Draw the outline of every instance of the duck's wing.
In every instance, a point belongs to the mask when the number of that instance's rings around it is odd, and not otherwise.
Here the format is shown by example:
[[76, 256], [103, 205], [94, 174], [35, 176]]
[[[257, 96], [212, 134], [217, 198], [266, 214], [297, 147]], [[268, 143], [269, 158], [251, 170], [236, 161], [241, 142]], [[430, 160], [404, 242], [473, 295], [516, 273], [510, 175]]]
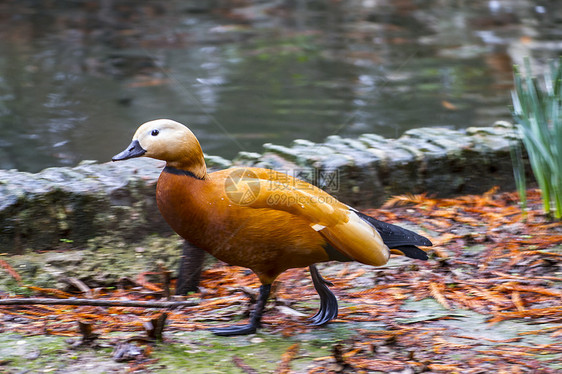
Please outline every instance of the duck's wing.
[[385, 264], [388, 260], [390, 254], [389, 249], [374, 226], [362, 219], [356, 212], [327, 193], [317, 187], [284, 174], [262, 169], [250, 169], [251, 173], [244, 169], [240, 169], [240, 174], [235, 174], [233, 178], [227, 177], [224, 183], [227, 196], [246, 196], [242, 205], [253, 208], [270, 209], [284, 211], [303, 218], [337, 250], [354, 260], [371, 265], [378, 266]]

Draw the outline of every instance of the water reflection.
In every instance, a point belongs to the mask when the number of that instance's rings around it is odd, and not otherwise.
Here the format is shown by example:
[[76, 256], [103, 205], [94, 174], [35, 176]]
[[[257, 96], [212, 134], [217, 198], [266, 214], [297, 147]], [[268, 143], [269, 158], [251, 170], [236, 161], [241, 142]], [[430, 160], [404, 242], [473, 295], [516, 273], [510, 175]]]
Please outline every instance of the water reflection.
[[562, 5], [552, 2], [538, 4], [528, 0], [463, 1], [353, 0], [342, 2], [306, 1], [146, 1], [141, 4], [131, 0], [27, 2], [5, 1], [0, 6], [0, 167], [36, 171], [48, 166], [73, 165], [85, 158], [106, 161], [126, 144], [140, 122], [166, 116], [189, 124], [199, 137], [207, 153], [231, 157], [241, 150], [260, 151], [262, 142], [285, 144], [298, 137], [318, 141], [332, 134], [354, 136], [368, 131], [395, 138], [410, 127], [443, 126], [457, 128], [488, 125], [497, 120], [511, 118], [508, 109], [512, 66], [528, 54], [540, 62], [558, 56], [562, 50], [561, 33]]

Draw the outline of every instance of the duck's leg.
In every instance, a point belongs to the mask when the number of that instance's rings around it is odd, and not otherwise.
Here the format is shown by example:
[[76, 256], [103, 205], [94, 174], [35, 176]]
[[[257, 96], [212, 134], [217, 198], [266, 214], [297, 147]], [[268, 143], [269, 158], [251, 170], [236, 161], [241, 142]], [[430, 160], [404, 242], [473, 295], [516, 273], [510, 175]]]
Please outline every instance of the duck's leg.
[[309, 268], [313, 282], [315, 288], [320, 297], [320, 307], [317, 313], [312, 317], [310, 319], [312, 325], [324, 325], [338, 316], [338, 303], [335, 295], [331, 292], [327, 286], [334, 286], [331, 282], [326, 281], [319, 273], [315, 265], [310, 265]]
[[176, 295], [186, 295], [190, 292], [197, 292], [201, 273], [205, 259], [206, 253], [205, 251], [191, 244], [187, 241], [184, 241], [183, 248], [183, 252], [181, 256], [177, 282], [175, 291]]
[[223, 336], [244, 335], [251, 334], [256, 332], [257, 328], [261, 327], [261, 318], [271, 290], [271, 284], [265, 284], [260, 286], [260, 294], [255, 306], [254, 310], [250, 317], [250, 323], [245, 325], [237, 325], [229, 327], [218, 328], [214, 328], [210, 329], [215, 335]]

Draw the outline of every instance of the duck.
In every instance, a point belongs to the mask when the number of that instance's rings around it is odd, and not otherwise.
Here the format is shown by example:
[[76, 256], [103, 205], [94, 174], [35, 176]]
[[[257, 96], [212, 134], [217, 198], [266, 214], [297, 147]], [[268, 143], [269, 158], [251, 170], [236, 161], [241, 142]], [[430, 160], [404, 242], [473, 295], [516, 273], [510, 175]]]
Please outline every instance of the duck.
[[247, 323], [211, 328], [211, 332], [220, 336], [253, 334], [261, 327], [261, 319], [275, 279], [287, 269], [308, 267], [314, 287], [320, 298], [320, 306], [317, 313], [309, 319], [312, 325], [324, 325], [338, 316], [338, 300], [329, 288], [332, 284], [319, 273], [316, 264], [332, 261], [346, 262], [354, 261], [373, 266], [380, 266], [387, 263], [392, 253], [427, 261], [428, 255], [419, 246], [432, 246], [429, 239], [412, 231], [377, 219], [348, 206], [318, 187], [279, 171], [253, 167], [234, 167], [208, 173], [200, 143], [190, 129], [178, 122], [168, 119], [156, 119], [143, 124], [135, 131], [132, 141], [126, 149], [111, 158], [114, 162], [139, 157], [149, 157], [166, 162], [157, 182], [156, 199], [159, 210], [168, 225], [182, 238], [227, 264], [248, 268], [255, 274], [261, 283], [257, 300]]

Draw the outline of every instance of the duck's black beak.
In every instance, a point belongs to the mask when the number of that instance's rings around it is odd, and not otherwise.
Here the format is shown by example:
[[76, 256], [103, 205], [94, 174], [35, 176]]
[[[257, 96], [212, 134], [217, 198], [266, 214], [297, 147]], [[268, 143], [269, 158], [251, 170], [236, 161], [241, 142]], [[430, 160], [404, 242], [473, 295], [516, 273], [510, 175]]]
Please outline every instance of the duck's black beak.
[[138, 140], [133, 140], [131, 143], [125, 150], [118, 154], [112, 157], [112, 161], [117, 161], [124, 160], [132, 158], [139, 157], [145, 154], [146, 150], [142, 148]]

